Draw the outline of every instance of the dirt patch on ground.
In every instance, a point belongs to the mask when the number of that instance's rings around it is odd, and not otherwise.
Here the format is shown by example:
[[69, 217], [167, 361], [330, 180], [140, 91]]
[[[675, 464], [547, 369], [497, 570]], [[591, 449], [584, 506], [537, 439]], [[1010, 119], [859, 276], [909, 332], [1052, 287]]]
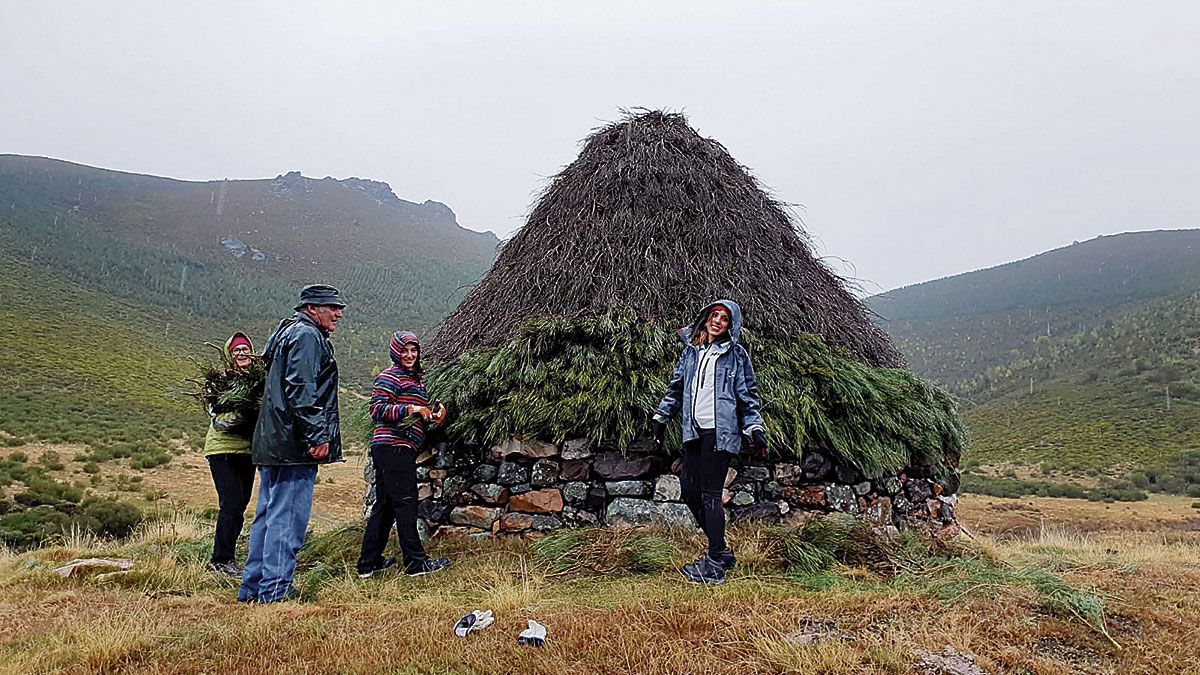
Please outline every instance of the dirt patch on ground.
[[1196, 500], [1192, 498], [1153, 494], [1147, 501], [1107, 503], [1075, 499], [1036, 497], [1014, 499], [976, 495], [964, 495], [959, 502], [958, 515], [962, 522], [973, 531], [995, 537], [1033, 535], [1046, 527], [1057, 528], [1066, 527], [1083, 533], [1099, 533], [1123, 531], [1154, 532], [1182, 541], [1200, 541], [1200, 510], [1190, 507]]

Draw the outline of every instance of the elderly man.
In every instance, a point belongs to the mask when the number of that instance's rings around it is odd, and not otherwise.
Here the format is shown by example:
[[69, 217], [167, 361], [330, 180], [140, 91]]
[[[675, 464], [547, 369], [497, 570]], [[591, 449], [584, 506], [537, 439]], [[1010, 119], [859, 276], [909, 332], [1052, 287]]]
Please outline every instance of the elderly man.
[[250, 535], [249, 552], [238, 596], [240, 602], [271, 603], [294, 596], [293, 581], [297, 554], [303, 544], [309, 520], [318, 465], [342, 459], [338, 410], [338, 368], [329, 338], [346, 307], [336, 288], [326, 285], [310, 285], [302, 289], [294, 315], [282, 321], [266, 343], [262, 357], [267, 371], [263, 400], [253, 438], [252, 459], [259, 472], [259, 495]]

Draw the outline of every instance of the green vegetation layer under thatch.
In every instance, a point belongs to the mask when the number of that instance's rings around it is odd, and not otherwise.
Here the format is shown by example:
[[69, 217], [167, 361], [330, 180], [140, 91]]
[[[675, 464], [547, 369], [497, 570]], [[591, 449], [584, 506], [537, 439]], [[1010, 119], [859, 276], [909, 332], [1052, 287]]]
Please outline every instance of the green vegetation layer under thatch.
[[[432, 392], [450, 405], [455, 415], [447, 430], [452, 439], [487, 444], [514, 437], [553, 440], [587, 436], [602, 445], [623, 448], [648, 430], [651, 416], [666, 386], [681, 345], [671, 330], [625, 315], [607, 314], [583, 319], [533, 318], [502, 346], [473, 350], [432, 370], [428, 379]], [[805, 448], [819, 448], [873, 478], [916, 465], [940, 466], [944, 457], [961, 453], [966, 436], [949, 396], [905, 370], [869, 366], [809, 333], [786, 339], [761, 337], [746, 329], [741, 340], [751, 354], [755, 366], [768, 434], [775, 454], [799, 456]], [[678, 433], [667, 444], [678, 445]]]

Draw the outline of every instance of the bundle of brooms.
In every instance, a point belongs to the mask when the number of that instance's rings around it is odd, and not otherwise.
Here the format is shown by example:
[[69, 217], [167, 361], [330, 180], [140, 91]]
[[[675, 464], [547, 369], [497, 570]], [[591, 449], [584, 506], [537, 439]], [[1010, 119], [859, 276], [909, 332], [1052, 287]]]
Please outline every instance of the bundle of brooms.
[[522, 229], [503, 248], [491, 271], [441, 325], [426, 354], [434, 364], [428, 381], [433, 394], [449, 403], [456, 417], [447, 430], [451, 439], [486, 445], [512, 437], [557, 441], [581, 436], [620, 449], [645, 432], [681, 346], [674, 332], [712, 299], [733, 298], [746, 316], [742, 340], [756, 367], [768, 433], [778, 454], [799, 456], [806, 448], [818, 448], [874, 478], [915, 465], [940, 466], [943, 458], [961, 453], [966, 437], [949, 396], [903, 369], [901, 356], [840, 278], [816, 258], [785, 206], [768, 195], [717, 141], [700, 136], [679, 114], [650, 111], [630, 115], [591, 134], [577, 159], [554, 178]]

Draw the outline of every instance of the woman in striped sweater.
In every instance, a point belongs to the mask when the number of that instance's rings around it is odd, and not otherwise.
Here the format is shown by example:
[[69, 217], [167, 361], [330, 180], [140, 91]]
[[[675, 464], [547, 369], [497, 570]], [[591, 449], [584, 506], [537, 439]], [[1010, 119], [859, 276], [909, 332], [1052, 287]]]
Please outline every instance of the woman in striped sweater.
[[439, 405], [431, 409], [420, 363], [420, 345], [416, 334], [400, 330], [391, 337], [389, 352], [393, 365], [380, 373], [375, 379], [370, 406], [374, 429], [370, 453], [375, 468], [376, 500], [368, 516], [357, 567], [360, 578], [368, 578], [395, 564], [395, 558], [384, 558], [383, 554], [393, 522], [396, 526], [405, 572], [411, 577], [441, 570], [450, 563], [446, 558], [432, 560], [424, 551], [416, 526], [417, 508], [416, 457], [423, 447], [428, 427], [444, 421], [445, 410]]

